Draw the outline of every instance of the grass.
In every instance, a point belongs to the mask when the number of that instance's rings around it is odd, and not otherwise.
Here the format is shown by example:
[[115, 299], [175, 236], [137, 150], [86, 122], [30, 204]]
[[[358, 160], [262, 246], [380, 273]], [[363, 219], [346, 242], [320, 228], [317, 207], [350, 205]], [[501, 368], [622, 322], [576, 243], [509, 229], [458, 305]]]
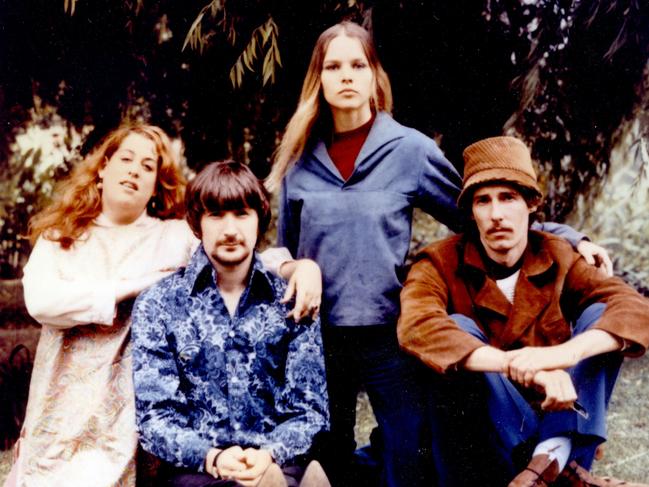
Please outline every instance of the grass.
[[649, 418], [647, 414], [649, 399], [649, 356], [645, 356], [639, 359], [625, 361], [613, 395], [608, 416], [609, 438], [605, 448], [605, 455], [603, 459], [595, 463], [593, 471], [601, 475], [609, 475], [626, 480], [649, 481]]
[[[636, 360], [625, 360], [611, 403], [608, 417], [609, 429], [609, 440], [606, 444], [603, 460], [595, 462], [593, 472], [599, 475], [610, 475], [626, 480], [645, 481], [649, 480], [649, 418], [646, 413], [649, 402], [649, 355]], [[376, 424], [366, 394], [359, 395], [357, 414], [356, 437], [359, 445], [367, 444], [371, 430]], [[0, 451], [0, 485], [4, 482], [10, 468], [11, 451]]]
[[[622, 368], [610, 406], [608, 417], [609, 439], [605, 445], [603, 458], [595, 462], [592, 472], [597, 475], [614, 477], [630, 481], [649, 481], [649, 417], [646, 413], [649, 402], [649, 354], [639, 359], [625, 361]], [[356, 438], [359, 445], [368, 444], [370, 431], [376, 424], [366, 394], [362, 393], [357, 404], [357, 413]]]
[[12, 454], [11, 450], [6, 451], [0, 451], [0, 483], [4, 483], [4, 482], [10, 471]]

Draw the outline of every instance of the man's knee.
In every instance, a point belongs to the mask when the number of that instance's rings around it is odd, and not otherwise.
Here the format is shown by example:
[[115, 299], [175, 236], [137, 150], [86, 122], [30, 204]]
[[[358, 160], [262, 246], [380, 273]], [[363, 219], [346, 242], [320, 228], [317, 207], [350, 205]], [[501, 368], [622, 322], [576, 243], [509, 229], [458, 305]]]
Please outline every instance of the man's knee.
[[579, 334], [589, 329], [600, 319], [604, 312], [606, 307], [605, 303], [594, 303], [586, 308], [576, 320], [573, 329], [573, 335]]

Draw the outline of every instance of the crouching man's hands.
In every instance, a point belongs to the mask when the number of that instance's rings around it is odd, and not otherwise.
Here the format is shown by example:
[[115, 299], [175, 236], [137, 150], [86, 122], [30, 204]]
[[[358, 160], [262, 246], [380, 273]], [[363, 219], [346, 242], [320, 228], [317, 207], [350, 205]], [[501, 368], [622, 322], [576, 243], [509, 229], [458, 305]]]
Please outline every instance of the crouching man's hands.
[[555, 411], [568, 409], [572, 408], [577, 398], [577, 394], [569, 374], [563, 370], [553, 370], [551, 371], [539, 371], [534, 376], [534, 385], [540, 389], [545, 393], [545, 399], [541, 405], [541, 408], [548, 411]]
[[268, 450], [251, 448], [243, 449], [238, 446], [233, 446], [221, 451], [217, 449], [210, 449], [207, 454], [206, 459], [206, 471], [210, 474], [217, 478], [228, 479], [234, 480], [246, 487], [253, 487], [257, 486], [265, 472], [273, 462], [272, 456]]
[[531, 387], [535, 381], [535, 375], [542, 370], [547, 370], [566, 369], [577, 364], [579, 360], [579, 355], [567, 341], [566, 343], [554, 346], [542, 347], [526, 347], [505, 352], [505, 359], [506, 363], [504, 371], [512, 380], [526, 387]]

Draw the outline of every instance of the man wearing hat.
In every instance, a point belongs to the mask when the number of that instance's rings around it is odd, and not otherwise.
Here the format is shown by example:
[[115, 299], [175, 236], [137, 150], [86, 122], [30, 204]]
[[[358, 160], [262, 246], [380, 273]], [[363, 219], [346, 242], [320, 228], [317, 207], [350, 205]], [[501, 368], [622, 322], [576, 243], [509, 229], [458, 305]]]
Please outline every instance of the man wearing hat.
[[465, 173], [458, 205], [472, 220], [467, 232], [428, 246], [415, 260], [401, 295], [401, 315], [397, 329], [401, 346], [438, 373], [431, 375], [434, 451], [440, 486], [486, 485], [518, 487], [539, 486], [642, 486], [609, 478], [594, 477], [589, 471], [597, 446], [606, 439], [606, 409], [623, 356], [642, 356], [649, 344], [649, 301], [618, 278], [605, 276], [579, 256], [566, 241], [546, 233], [530, 230], [530, 221], [542, 198], [528, 148], [514, 137], [494, 137], [474, 143], [464, 151]]

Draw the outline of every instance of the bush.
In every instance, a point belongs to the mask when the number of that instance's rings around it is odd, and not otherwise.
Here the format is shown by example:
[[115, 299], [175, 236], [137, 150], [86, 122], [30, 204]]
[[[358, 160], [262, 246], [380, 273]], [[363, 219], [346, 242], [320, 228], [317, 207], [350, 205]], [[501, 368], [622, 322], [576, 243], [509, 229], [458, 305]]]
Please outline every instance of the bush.
[[76, 150], [81, 144], [81, 134], [57, 115], [54, 109], [47, 107], [31, 109], [31, 119], [24, 125], [16, 128], [9, 136], [14, 141], [10, 146], [10, 156], [0, 175], [0, 278], [12, 278], [18, 276], [30, 249], [26, 236], [29, 218], [52, 196], [55, 181], [71, 167], [71, 163], [75, 158]]

